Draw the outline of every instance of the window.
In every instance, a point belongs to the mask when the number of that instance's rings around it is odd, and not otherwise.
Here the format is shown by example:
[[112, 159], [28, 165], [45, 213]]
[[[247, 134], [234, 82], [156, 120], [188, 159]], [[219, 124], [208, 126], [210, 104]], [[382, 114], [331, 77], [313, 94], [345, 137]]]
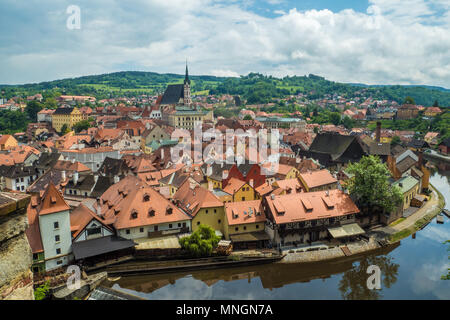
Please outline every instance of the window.
[[59, 248], [56, 249], [56, 254], [59, 254], [57, 255], [61, 254], [61, 249]]
[[218, 221], [219, 225], [221, 222], [220, 218]]
[[128, 229], [126, 229], [126, 234], [129, 235], [130, 234], [130, 230]]
[[152, 209], [150, 209], [148, 213], [148, 214], [150, 217], [154, 217], [155, 215], [155, 211]]
[[200, 221], [199, 222], [198, 220], [197, 225], [200, 225]]
[[58, 260], [57, 263], [58, 265], [62, 264], [62, 260]]
[[147, 194], [145, 194], [144, 197], [143, 201], [146, 202], [148, 202], [150, 200], [150, 196]]
[[218, 212], [216, 211], [218, 210], [214, 209], [214, 213]]
[[171, 229], [172, 228], [172, 224], [169, 224], [169, 228]]
[[235, 227], [235, 231], [238, 231], [240, 229], [237, 227]]
[[143, 233], [144, 232], [144, 228], [140, 228], [140, 232]]
[[208, 209], [206, 209], [205, 213], [208, 214]]
[[242, 197], [242, 201], [245, 201], [245, 197]]
[[181, 223], [178, 223], [178, 228], [182, 227], [181, 226]]
[[259, 225], [257, 223], [256, 228], [257, 229], [259, 229]]
[[245, 231], [247, 229], [245, 225], [243, 228]]
[[38, 254], [34, 253], [33, 256], [33, 260], [37, 260], [38, 258]]
[[60, 242], [60, 236], [59, 235], [55, 235], [55, 242]]
[[59, 227], [59, 222], [54, 222], [54, 229], [58, 229]]
[[98, 234], [101, 233], [101, 227], [93, 227], [95, 228], [91, 228], [87, 229], [87, 233], [88, 237], [90, 235]]
[[131, 219], [137, 219], [138, 213], [136, 212], [132, 212], [131, 215]]

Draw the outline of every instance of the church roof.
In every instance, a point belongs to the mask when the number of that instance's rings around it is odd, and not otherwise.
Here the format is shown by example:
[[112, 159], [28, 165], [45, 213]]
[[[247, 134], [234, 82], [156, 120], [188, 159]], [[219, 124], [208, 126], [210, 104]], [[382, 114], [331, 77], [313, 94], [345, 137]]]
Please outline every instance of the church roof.
[[184, 98], [184, 85], [182, 84], [175, 84], [171, 85], [168, 85], [165, 91], [161, 100], [161, 105], [168, 104], [176, 104], [178, 103], [180, 99]]

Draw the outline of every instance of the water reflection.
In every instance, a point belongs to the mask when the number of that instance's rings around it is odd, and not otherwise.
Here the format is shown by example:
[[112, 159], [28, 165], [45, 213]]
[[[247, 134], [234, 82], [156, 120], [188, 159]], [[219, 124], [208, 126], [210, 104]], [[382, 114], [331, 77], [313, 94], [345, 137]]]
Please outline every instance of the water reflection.
[[338, 288], [341, 293], [342, 298], [346, 300], [363, 300], [361, 299], [370, 300], [376, 300], [381, 298], [381, 290], [372, 290], [367, 287], [367, 280], [368, 276], [367, 271], [369, 266], [374, 265], [378, 266], [381, 270], [382, 288], [390, 288], [397, 280], [399, 265], [392, 261], [392, 257], [386, 256], [369, 256], [362, 259], [359, 263], [355, 265], [349, 270], [344, 273], [340, 282]]
[[[123, 277], [113, 285], [131, 290], [148, 298], [155, 298], [151, 293], [174, 284], [175, 290], [163, 290], [159, 291], [158, 299], [209, 299], [214, 298], [210, 289], [219, 282], [238, 282], [244, 280], [248, 284], [257, 282], [265, 289], [271, 290], [298, 283], [306, 283], [318, 279], [328, 279], [335, 275], [344, 274], [345, 279], [340, 286], [344, 292], [350, 291], [355, 293], [346, 293], [351, 300], [353, 296], [363, 299], [373, 299], [372, 295], [360, 289], [366, 286], [366, 282], [369, 275], [365, 272], [369, 264], [378, 264], [384, 276], [383, 281], [388, 288], [396, 279], [398, 266], [385, 257], [392, 251], [400, 245], [398, 243], [391, 246], [373, 251], [370, 256], [358, 255], [324, 263], [292, 264], [276, 263], [264, 265], [224, 269], [218, 269], [184, 273]], [[249, 297], [234, 296], [229, 294], [231, 299], [245, 299]], [[296, 296], [288, 297], [282, 299], [296, 299]], [[253, 298], [265, 298], [256, 294]], [[358, 267], [354, 268], [356, 263]]]

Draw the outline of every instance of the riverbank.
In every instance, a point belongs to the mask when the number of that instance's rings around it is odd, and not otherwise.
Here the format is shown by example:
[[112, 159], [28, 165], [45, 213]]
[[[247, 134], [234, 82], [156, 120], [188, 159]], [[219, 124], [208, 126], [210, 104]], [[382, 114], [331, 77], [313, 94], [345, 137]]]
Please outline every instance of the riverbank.
[[401, 240], [426, 226], [435, 217], [440, 213], [445, 206], [445, 200], [443, 196], [435, 187], [431, 185], [432, 192], [431, 197], [424, 205], [413, 214], [406, 218], [402, 218], [388, 226], [377, 228], [367, 232], [369, 239], [365, 240], [356, 241], [346, 244], [334, 245], [324, 242], [301, 248], [286, 250], [282, 252], [287, 255], [277, 263], [306, 263], [332, 260], [362, 253], [368, 253], [388, 245], [397, 243]]
[[406, 218], [399, 223], [390, 225], [379, 229], [380, 232], [388, 234], [388, 239], [390, 243], [396, 242], [401, 240], [420, 230], [433, 220], [433, 218], [437, 216], [442, 211], [445, 206], [445, 200], [443, 196], [435, 187], [430, 184], [432, 190], [432, 194], [431, 198], [425, 205], [410, 216]]

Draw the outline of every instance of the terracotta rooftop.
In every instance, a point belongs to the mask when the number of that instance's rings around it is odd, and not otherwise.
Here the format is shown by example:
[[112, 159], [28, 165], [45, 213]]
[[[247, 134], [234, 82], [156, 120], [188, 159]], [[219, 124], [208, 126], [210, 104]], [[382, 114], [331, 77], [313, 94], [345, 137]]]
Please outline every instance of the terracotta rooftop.
[[245, 224], [252, 223], [265, 222], [266, 218], [263, 208], [261, 200], [255, 200], [251, 201], [244, 201], [232, 203], [225, 203], [225, 212], [227, 216], [228, 224], [231, 225]]
[[334, 178], [328, 170], [324, 169], [322, 170], [312, 171], [304, 173], [301, 173], [300, 176], [306, 184], [308, 188], [312, 188], [324, 185], [332, 184], [337, 182], [336, 178]]
[[[165, 223], [184, 221], [191, 218], [183, 212], [151, 187], [139, 178], [135, 176], [127, 176], [118, 183], [111, 186], [100, 198], [100, 205], [101, 213], [105, 220], [115, 221], [112, 223], [116, 229], [120, 229]], [[95, 206], [99, 206], [98, 202]]]
[[349, 196], [340, 190], [334, 189], [335, 190], [301, 193], [273, 196], [267, 196], [266, 199], [268, 204], [268, 208], [272, 214], [274, 221], [278, 224], [292, 223], [309, 220], [342, 216], [344, 215], [357, 213], [360, 211]]

